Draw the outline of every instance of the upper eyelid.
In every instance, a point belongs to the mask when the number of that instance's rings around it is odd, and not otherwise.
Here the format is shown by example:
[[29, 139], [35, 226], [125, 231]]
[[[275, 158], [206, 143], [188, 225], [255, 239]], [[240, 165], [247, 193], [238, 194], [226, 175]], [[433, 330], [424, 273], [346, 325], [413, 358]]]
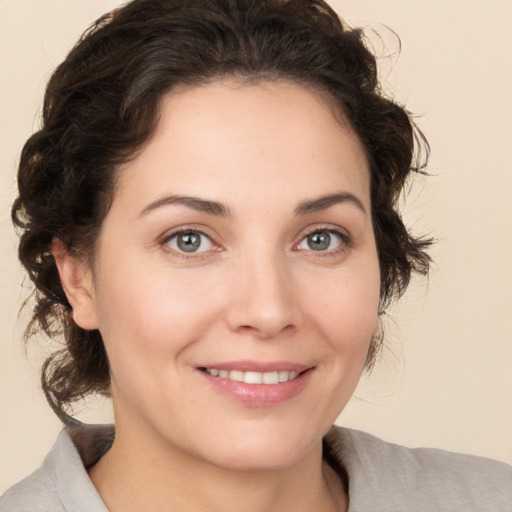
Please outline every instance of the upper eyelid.
[[[295, 242], [293, 247], [296, 249], [308, 236], [317, 232], [329, 232], [335, 234], [341, 238], [341, 242], [337, 248], [323, 251], [310, 251], [318, 257], [323, 256], [327, 256], [339, 253], [343, 251], [350, 250], [355, 245], [352, 237], [348, 231], [338, 226], [334, 227], [330, 226], [312, 226], [310, 230], [305, 231], [300, 237], [297, 242]], [[306, 249], [302, 250], [303, 251], [311, 252]]]
[[336, 232], [342, 234], [347, 234], [345, 229], [338, 227], [326, 226], [328, 225], [324, 226], [316, 226], [306, 230], [305, 233], [306, 235], [317, 232], [325, 231], [332, 232]]
[[[337, 225], [326, 223], [322, 223], [320, 224], [314, 224], [303, 228], [294, 236], [292, 246], [295, 246], [308, 236], [316, 232], [326, 231], [337, 234], [343, 239], [345, 243], [349, 244], [353, 238], [348, 230]], [[171, 229], [162, 235], [159, 240], [160, 244], [164, 245], [174, 237], [182, 233], [197, 233], [206, 236], [216, 246], [220, 248], [224, 248], [224, 245], [218, 241], [220, 237], [216, 234], [211, 232], [211, 230], [204, 226], [185, 225]]]
[[191, 226], [182, 226], [184, 227], [175, 228], [168, 231], [163, 234], [160, 238], [160, 243], [165, 243], [174, 237], [180, 234], [187, 233], [195, 233], [203, 235], [210, 239], [213, 243], [218, 244], [215, 240], [215, 236], [209, 233], [207, 229]]
[[350, 239], [351, 235], [348, 230], [339, 226], [326, 223], [326, 224], [313, 225], [301, 230], [297, 236], [300, 240], [309, 235], [316, 232], [326, 231], [336, 233], [343, 237], [345, 239]]
[[[174, 257], [178, 257], [185, 260], [201, 260], [207, 257], [213, 253], [216, 253], [221, 246], [217, 243], [213, 237], [206, 233], [201, 229], [188, 227], [177, 228], [168, 232], [159, 240], [158, 244], [163, 250], [169, 254], [174, 254]], [[212, 246], [209, 250], [188, 252], [179, 250], [171, 247], [169, 242], [174, 238], [184, 233], [196, 233], [205, 236], [211, 242]]]

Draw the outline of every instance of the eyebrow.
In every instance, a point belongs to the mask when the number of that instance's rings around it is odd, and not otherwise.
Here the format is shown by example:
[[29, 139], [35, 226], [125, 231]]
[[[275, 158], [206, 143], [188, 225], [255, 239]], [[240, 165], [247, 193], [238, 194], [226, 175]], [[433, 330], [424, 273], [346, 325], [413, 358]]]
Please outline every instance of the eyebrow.
[[336, 204], [349, 203], [354, 205], [365, 214], [367, 213], [362, 201], [354, 195], [348, 192], [341, 192], [339, 193], [329, 194], [310, 200], [304, 201], [297, 206], [295, 210], [295, 215], [300, 216], [324, 210]]
[[231, 216], [229, 208], [221, 203], [214, 201], [202, 199], [190, 196], [171, 195], [152, 202], [141, 210], [139, 216], [143, 216], [161, 207], [174, 204], [183, 205], [200, 212], [222, 217], [227, 217]]
[[[203, 199], [191, 196], [171, 195], [152, 202], [141, 210], [139, 216], [144, 216], [153, 211], [161, 207], [176, 204], [185, 206], [200, 212], [222, 217], [230, 217], [231, 213], [229, 209], [226, 205], [215, 201]], [[334, 205], [344, 203], [351, 203], [366, 214], [366, 210], [361, 200], [354, 195], [348, 192], [342, 192], [325, 195], [314, 199], [302, 201], [296, 208], [294, 212], [296, 216], [301, 216], [327, 209]]]

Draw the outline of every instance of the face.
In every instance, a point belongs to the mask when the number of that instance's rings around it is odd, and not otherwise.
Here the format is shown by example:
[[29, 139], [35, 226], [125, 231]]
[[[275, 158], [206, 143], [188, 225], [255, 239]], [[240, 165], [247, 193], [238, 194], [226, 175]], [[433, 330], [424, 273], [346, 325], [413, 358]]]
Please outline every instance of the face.
[[177, 450], [203, 461], [234, 469], [287, 467], [319, 447], [321, 439], [346, 404], [361, 376], [372, 335], [376, 331], [380, 277], [371, 216], [369, 172], [363, 149], [350, 128], [337, 118], [328, 102], [318, 94], [288, 82], [253, 85], [223, 82], [171, 92], [164, 98], [158, 130], [143, 150], [120, 170], [120, 178], [98, 241], [90, 287], [91, 303], [82, 323], [100, 328], [109, 357], [117, 428], [133, 440], [152, 435], [166, 449]]

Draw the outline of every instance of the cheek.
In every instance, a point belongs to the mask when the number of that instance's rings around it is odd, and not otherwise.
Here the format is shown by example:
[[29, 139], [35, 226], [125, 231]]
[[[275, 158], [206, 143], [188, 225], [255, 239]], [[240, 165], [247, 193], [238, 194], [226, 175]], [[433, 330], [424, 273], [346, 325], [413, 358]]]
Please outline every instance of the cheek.
[[[112, 269], [107, 278], [100, 281], [98, 304], [101, 331], [107, 347], [111, 352], [116, 351], [118, 345], [122, 345], [123, 352], [129, 350], [133, 352], [139, 351], [144, 358], [169, 352], [177, 353], [202, 335], [216, 318], [221, 307], [217, 295], [207, 291], [216, 284], [211, 279], [205, 287], [205, 276], [197, 275], [185, 272], [171, 272], [167, 269], [161, 267], [143, 272], [127, 270], [121, 273]], [[128, 274], [130, 279], [125, 279]]]
[[113, 272], [102, 283], [98, 297], [98, 306], [100, 310], [100, 327], [109, 359], [113, 391], [117, 405], [123, 403], [125, 407], [132, 403], [138, 410], [144, 410], [149, 405], [164, 399], [167, 389], [173, 388], [176, 400], [180, 400], [180, 379], [184, 378], [188, 368], [185, 364], [190, 353], [190, 348], [212, 328], [212, 324], [219, 315], [219, 301], [210, 295], [201, 280], [175, 273], [160, 270], [152, 275], [151, 270], [144, 273], [132, 272], [130, 281], [119, 273]]
[[380, 277], [378, 265], [369, 265], [362, 271], [358, 269], [349, 269], [333, 279], [327, 280], [324, 284], [320, 300], [312, 298], [310, 305], [311, 316], [331, 348], [340, 353], [360, 353], [365, 358], [371, 338], [378, 329], [378, 320]]

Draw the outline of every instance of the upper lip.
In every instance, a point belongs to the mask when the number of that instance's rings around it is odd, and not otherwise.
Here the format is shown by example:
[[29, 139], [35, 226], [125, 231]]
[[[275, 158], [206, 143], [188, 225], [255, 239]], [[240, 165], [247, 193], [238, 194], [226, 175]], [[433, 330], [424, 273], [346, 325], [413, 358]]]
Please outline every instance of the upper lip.
[[247, 360], [241, 360], [239, 361], [235, 361], [214, 363], [210, 363], [203, 365], [201, 365], [197, 368], [205, 369], [209, 368], [210, 369], [227, 370], [228, 371], [235, 370], [247, 372], [253, 371], [263, 373], [277, 371], [294, 371], [298, 373], [302, 372], [313, 367], [310, 365], [303, 364], [287, 361], [283, 361], [263, 362]]

